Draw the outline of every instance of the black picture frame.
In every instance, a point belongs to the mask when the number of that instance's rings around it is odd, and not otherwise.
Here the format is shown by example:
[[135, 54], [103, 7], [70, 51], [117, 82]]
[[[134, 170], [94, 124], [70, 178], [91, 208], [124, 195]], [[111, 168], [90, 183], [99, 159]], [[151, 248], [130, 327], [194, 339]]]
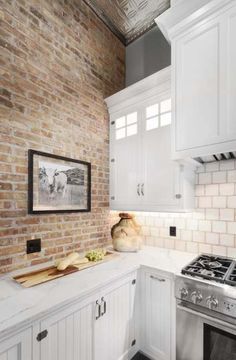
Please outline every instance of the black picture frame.
[[[61, 213], [84, 212], [91, 212], [91, 163], [84, 161], [56, 155], [40, 151], [29, 149], [28, 152], [28, 214], [46, 214]], [[35, 209], [34, 202], [34, 190], [35, 192], [34, 185], [34, 167], [35, 155], [47, 159], [56, 160], [56, 161], [60, 160], [63, 162], [74, 163], [82, 165], [87, 169], [87, 191], [86, 195], [87, 195], [86, 207], [81, 209], [82, 208], [74, 209], [76, 208], [70, 209], [49, 209], [51, 210], [45, 209], [46, 210], [40, 209]]]

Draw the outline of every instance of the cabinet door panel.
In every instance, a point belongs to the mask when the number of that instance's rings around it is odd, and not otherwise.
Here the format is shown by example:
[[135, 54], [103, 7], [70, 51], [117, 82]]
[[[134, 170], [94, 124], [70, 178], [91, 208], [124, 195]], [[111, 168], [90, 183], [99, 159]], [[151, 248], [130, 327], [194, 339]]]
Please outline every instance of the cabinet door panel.
[[76, 310], [70, 309], [63, 311], [41, 322], [41, 330], [48, 329], [48, 334], [46, 338], [41, 341], [41, 360], [92, 360], [93, 319], [93, 304], [89, 304]]
[[175, 197], [180, 191], [179, 185], [180, 181], [180, 168], [179, 164], [171, 160], [171, 126], [165, 126], [148, 131], [144, 131], [143, 138], [143, 148], [144, 180], [144, 193], [143, 204], [150, 209], [158, 209], [159, 206], [162, 210], [167, 209], [169, 210], [180, 207], [180, 201]]
[[11, 336], [9, 339], [4, 341], [0, 343], [0, 360], [32, 360], [32, 331], [33, 330], [30, 329], [23, 331], [16, 335]]
[[236, 100], [235, 102], [236, 96], [236, 43], [235, 39], [236, 29], [236, 7], [234, 7], [229, 16], [228, 23], [228, 65], [228, 76], [227, 74], [228, 82], [228, 107], [229, 111], [228, 116], [228, 120], [227, 133], [228, 137], [235, 141], [236, 137]]
[[118, 360], [127, 359], [128, 355], [134, 335], [134, 303], [135, 285], [132, 285], [132, 281], [128, 281], [120, 286], [116, 289], [106, 293], [103, 295], [106, 302], [106, 314], [96, 321], [95, 326], [95, 360]]
[[144, 311], [145, 313], [143, 333], [144, 343], [144, 349], [149, 354], [160, 360], [171, 360], [171, 280], [165, 277], [147, 271], [144, 275], [143, 279], [144, 283]]
[[135, 124], [137, 132], [127, 137], [127, 127], [123, 128], [125, 132], [125, 137], [117, 139], [116, 134], [119, 129], [116, 129], [116, 124], [111, 125], [110, 138], [110, 164], [111, 168], [110, 177], [110, 201], [112, 209], [117, 209], [134, 208], [140, 201], [137, 191], [137, 187], [139, 182], [140, 162], [140, 122], [138, 118], [136, 124]]
[[183, 38], [177, 41], [177, 61], [176, 65], [177, 69], [176, 96], [176, 142], [177, 150], [182, 150], [212, 144], [218, 142], [220, 126], [219, 111], [220, 76], [219, 71], [220, 61], [219, 63], [220, 40], [220, 25], [217, 21], [201, 27]]

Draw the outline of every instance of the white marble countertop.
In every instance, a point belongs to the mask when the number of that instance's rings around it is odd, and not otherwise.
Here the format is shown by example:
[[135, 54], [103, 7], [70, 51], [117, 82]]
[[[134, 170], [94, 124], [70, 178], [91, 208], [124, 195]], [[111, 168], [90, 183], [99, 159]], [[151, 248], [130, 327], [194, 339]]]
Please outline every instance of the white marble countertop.
[[[26, 272], [23, 270], [5, 275], [0, 277], [0, 336], [4, 336], [9, 332], [34, 321], [52, 311], [60, 307], [98, 290], [103, 286], [139, 268], [140, 265], [147, 266], [167, 272], [174, 275], [178, 273], [182, 267], [192, 260], [196, 255], [172, 250], [162, 249], [154, 247], [146, 247], [137, 253], [120, 253], [120, 256], [110, 261], [88, 269], [83, 271], [74, 273], [59, 279], [54, 280], [41, 285], [26, 289], [12, 280], [12, 276], [16, 274]], [[32, 268], [25, 270], [32, 271]]]

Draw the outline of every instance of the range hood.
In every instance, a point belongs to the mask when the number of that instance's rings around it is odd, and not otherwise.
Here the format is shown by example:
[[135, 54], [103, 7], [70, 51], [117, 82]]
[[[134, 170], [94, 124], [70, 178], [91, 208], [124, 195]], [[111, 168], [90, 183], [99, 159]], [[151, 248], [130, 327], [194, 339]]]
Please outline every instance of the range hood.
[[224, 160], [236, 159], [236, 151], [232, 152], [230, 152], [217, 154], [206, 156], [205, 156], [194, 158], [194, 160], [201, 164]]

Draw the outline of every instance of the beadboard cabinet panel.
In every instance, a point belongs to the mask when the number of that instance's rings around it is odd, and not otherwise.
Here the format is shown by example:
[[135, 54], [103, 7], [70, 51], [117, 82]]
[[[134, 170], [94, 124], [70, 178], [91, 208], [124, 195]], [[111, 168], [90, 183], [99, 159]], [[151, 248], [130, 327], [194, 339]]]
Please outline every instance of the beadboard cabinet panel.
[[111, 287], [101, 292], [102, 298], [102, 313], [105, 312], [95, 323], [95, 347], [94, 360], [123, 360], [131, 358], [132, 350], [132, 342], [135, 341], [135, 308], [134, 306], [135, 302], [136, 278], [136, 273], [122, 282], [115, 289]]
[[67, 308], [67, 309], [47, 318], [41, 322], [41, 331], [46, 329], [48, 333], [47, 337], [41, 341], [41, 360], [72, 360], [76, 359], [93, 360], [93, 335], [94, 313], [94, 299], [89, 299], [87, 304], [80, 304]]
[[0, 360], [33, 360], [32, 353], [32, 332], [31, 328], [30, 328], [19, 333], [2, 342], [0, 342]]
[[235, 42], [236, 34], [236, 5], [230, 12], [228, 19], [226, 32], [227, 30], [228, 46], [228, 59], [227, 57], [228, 62], [227, 69], [228, 69], [227, 78], [228, 81], [227, 92], [229, 94], [228, 103], [227, 132], [227, 136], [233, 136], [236, 140], [236, 121], [235, 117], [236, 111], [236, 100], [235, 102], [236, 96], [236, 40]]
[[142, 304], [143, 308], [142, 317], [143, 320], [142, 325], [142, 343], [141, 350], [155, 360], [169, 360], [173, 359], [174, 336], [173, 331], [174, 323], [174, 315], [172, 310], [174, 297], [172, 289], [172, 280], [168, 277], [156, 271], [148, 270], [143, 270], [142, 279]]

